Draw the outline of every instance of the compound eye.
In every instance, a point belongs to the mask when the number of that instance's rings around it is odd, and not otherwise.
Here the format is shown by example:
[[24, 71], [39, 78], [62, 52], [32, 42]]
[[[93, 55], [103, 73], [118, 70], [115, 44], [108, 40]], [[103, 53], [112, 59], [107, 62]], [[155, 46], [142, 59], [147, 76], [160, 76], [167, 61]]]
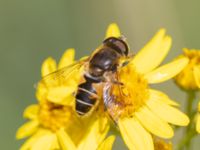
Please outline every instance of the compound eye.
[[129, 50], [127, 45], [126, 42], [119, 38], [111, 37], [109, 38], [103, 41], [105, 42], [102, 42], [106, 45], [108, 45], [112, 47], [118, 51], [120, 53], [124, 55], [128, 56]]
[[106, 39], [102, 42], [105, 44], [109, 43], [113, 43], [118, 40], [114, 37], [111, 37]]

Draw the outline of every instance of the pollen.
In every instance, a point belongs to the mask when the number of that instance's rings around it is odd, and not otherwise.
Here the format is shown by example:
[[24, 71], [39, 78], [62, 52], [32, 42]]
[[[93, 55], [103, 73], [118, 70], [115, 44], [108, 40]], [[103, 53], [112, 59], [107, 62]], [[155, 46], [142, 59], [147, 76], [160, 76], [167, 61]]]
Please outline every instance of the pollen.
[[56, 131], [61, 128], [66, 126], [72, 116], [71, 117], [71, 112], [70, 112], [68, 107], [66, 106], [61, 105], [45, 101], [47, 102], [41, 102], [40, 107], [39, 113], [38, 115], [41, 126], [43, 126], [43, 127], [51, 130], [52, 131]]
[[182, 71], [181, 73], [180, 71], [180, 75], [179, 73], [175, 78], [176, 83], [182, 88], [188, 90], [194, 90], [198, 89], [198, 87], [195, 77], [195, 73], [194, 68], [196, 67], [200, 68], [200, 51], [198, 50], [193, 50], [195, 49], [190, 50], [188, 49], [184, 49], [184, 54], [182, 55], [186, 56], [190, 60], [188, 64]]
[[137, 72], [132, 64], [130, 64], [120, 70], [119, 75], [120, 80], [123, 84], [124, 85], [120, 88], [122, 89], [117, 91], [121, 92], [119, 93], [121, 96], [122, 97], [118, 100], [123, 104], [122, 116], [131, 116], [134, 112], [138, 111], [141, 107], [145, 105], [145, 104], [148, 99], [149, 95], [148, 84], [147, 82], [142, 75]]

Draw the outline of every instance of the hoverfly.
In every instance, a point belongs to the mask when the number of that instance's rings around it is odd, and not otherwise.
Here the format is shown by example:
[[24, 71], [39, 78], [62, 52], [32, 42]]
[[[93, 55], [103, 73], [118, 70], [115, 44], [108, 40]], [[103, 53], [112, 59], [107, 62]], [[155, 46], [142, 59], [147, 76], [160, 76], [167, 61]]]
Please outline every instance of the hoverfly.
[[[113, 86], [119, 86], [117, 87], [123, 86], [118, 77], [118, 70], [122, 67], [128, 64], [130, 59], [130, 55], [129, 48], [123, 36], [118, 38], [114, 37], [109, 37], [103, 41], [102, 45], [93, 52], [92, 55], [85, 59], [78, 61], [71, 65], [67, 66], [48, 75], [41, 80], [38, 84], [45, 84], [49, 82], [54, 82], [54, 80], [66, 80], [64, 81], [70, 80], [74, 71], [79, 69], [83, 67], [82, 78], [83, 76], [84, 81], [78, 85], [78, 91], [74, 94], [76, 102], [75, 108], [77, 115], [81, 117], [86, 115], [97, 107], [98, 107], [99, 101], [102, 100], [104, 105], [104, 108], [108, 113], [112, 120], [116, 122], [120, 114], [121, 109], [122, 109], [124, 104], [117, 100], [116, 101], [117, 96], [112, 93]], [[122, 63], [119, 61], [122, 59], [127, 60]]]

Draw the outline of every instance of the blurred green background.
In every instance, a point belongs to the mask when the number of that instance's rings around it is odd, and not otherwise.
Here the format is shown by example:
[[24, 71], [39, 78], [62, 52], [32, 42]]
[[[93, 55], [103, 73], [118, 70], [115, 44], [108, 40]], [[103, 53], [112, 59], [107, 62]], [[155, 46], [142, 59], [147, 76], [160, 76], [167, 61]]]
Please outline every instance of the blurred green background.
[[[194, 48], [200, 48], [199, 36], [200, 18], [200, 0], [166, 0], [168, 1], [155, 0], [100, 0], [102, 1], [88, 0], [81, 1], [73, 0], [0, 0], [0, 92], [0, 145], [2, 150], [13, 150], [18, 149], [22, 141], [15, 141], [15, 133], [18, 127], [25, 121], [22, 117], [23, 110], [28, 105], [36, 102], [35, 97], [35, 90], [33, 86], [40, 78], [40, 69], [42, 61], [48, 56], [52, 56], [58, 60], [66, 48], [74, 47], [77, 51], [77, 58], [89, 54], [100, 44], [104, 37], [105, 30], [108, 24], [114, 22], [118, 23], [122, 32], [128, 39], [132, 50], [136, 52], [147, 42], [160, 27], [165, 27], [173, 39], [173, 45], [171, 50], [165, 61], [166, 62], [172, 59], [180, 53], [183, 47]], [[185, 94], [176, 87], [171, 80], [154, 88], [159, 88], [167, 93], [174, 99], [178, 100], [183, 106], [185, 102]], [[194, 141], [194, 150], [198, 150], [200, 138], [200, 134]], [[125, 149], [122, 145], [122, 141], [118, 139], [115, 145], [115, 149]], [[176, 141], [179, 137], [177, 136], [174, 140]]]

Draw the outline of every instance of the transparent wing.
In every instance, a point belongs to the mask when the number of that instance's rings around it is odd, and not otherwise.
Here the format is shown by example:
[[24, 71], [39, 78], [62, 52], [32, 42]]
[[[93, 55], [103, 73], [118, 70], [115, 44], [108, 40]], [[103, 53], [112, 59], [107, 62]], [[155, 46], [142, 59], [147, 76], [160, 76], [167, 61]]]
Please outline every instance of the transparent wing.
[[38, 86], [42, 85], [48, 87], [57, 86], [61, 84], [69, 82], [69, 80], [73, 80], [72, 79], [76, 80], [76, 76], [79, 75], [80, 75], [81, 71], [87, 66], [88, 60], [90, 58], [85, 58], [70, 65], [60, 69], [47, 75], [40, 80], [37, 85]]
[[57, 86], [61, 84], [61, 83], [65, 83], [69, 81], [70, 78], [70, 80], [75, 78], [78, 73], [79, 75], [82, 68], [84, 69], [87, 68], [88, 63], [95, 53], [96, 54], [99, 50], [99, 48], [97, 48], [92, 54], [91, 56], [81, 59], [81, 60], [74, 63], [70, 65], [60, 69], [54, 72], [49, 74], [44, 77], [38, 82], [37, 86], [44, 85], [48, 87], [55, 86]]

